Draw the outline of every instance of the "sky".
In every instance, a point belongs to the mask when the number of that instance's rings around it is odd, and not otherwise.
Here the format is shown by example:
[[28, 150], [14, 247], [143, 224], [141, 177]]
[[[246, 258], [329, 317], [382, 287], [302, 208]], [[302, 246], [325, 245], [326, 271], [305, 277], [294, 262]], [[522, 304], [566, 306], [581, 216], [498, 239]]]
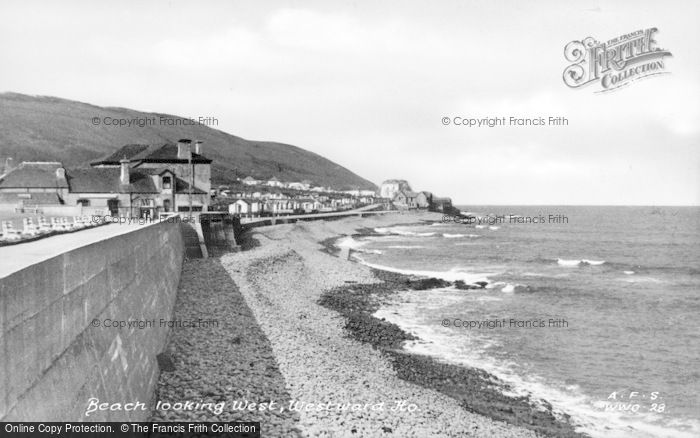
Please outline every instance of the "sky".
[[[621, 205], [700, 205], [700, 25], [700, 3], [692, 1], [496, 1], [200, 1], [41, 2], [3, 0], [0, 4], [0, 91], [54, 96], [105, 106], [115, 106], [194, 117], [211, 116], [219, 120], [218, 129], [252, 140], [268, 140], [297, 145], [327, 157], [376, 183], [393, 178], [407, 179], [413, 188], [452, 197], [456, 204]], [[565, 44], [591, 36], [602, 41], [652, 26], [657, 28], [656, 43], [674, 55], [664, 59], [667, 74], [647, 78], [613, 92], [596, 94], [597, 87], [567, 88], [561, 77], [569, 63], [564, 56]], [[567, 117], [569, 126], [527, 126], [471, 127], [454, 125], [454, 118], [512, 117]]]

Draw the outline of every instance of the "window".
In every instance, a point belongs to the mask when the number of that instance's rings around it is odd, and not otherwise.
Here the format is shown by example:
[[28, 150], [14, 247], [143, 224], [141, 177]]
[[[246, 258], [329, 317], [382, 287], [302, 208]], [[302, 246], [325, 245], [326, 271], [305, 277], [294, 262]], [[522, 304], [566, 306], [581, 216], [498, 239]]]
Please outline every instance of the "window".
[[[188, 212], [189, 210], [189, 206], [187, 205], [183, 206], [178, 206], [177, 212]], [[193, 206], [192, 209], [192, 211], [202, 211], [202, 206]]]
[[171, 189], [172, 187], [172, 181], [170, 176], [163, 176], [162, 179], [162, 185], [163, 189]]
[[163, 207], [165, 212], [170, 212], [171, 210], [171, 201], [168, 199], [167, 199], [163, 201]]
[[76, 205], [81, 205], [82, 207], [86, 207], [90, 206], [90, 201], [87, 199], [78, 199], [76, 203]]
[[113, 199], [109, 199], [107, 202], [108, 208], [112, 216], [116, 216], [118, 215], [119, 207], [119, 200]]

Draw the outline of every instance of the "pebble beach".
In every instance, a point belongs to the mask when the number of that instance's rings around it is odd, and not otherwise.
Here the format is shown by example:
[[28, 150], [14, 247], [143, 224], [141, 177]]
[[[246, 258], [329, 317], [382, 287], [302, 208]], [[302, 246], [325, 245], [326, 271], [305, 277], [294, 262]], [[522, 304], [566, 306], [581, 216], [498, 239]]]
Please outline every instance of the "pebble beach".
[[[434, 212], [277, 225], [247, 230], [243, 250], [204, 260], [185, 261], [174, 318], [218, 320], [217, 326], [174, 329], [166, 352], [159, 358], [161, 373], [155, 400], [160, 401], [152, 415], [152, 421], [260, 421], [263, 437], [466, 437], [579, 436], [544, 413], [528, 412], [527, 401], [509, 401], [496, 396], [464, 397], [486, 387], [490, 377], [475, 371], [465, 374], [453, 367], [401, 353], [401, 341], [411, 337], [393, 325], [372, 320], [372, 290], [391, 290], [401, 278], [381, 276], [368, 267], [346, 259], [322, 243], [339, 236], [350, 235], [363, 228], [441, 219]], [[204, 409], [164, 410], [162, 404], [188, 401], [200, 402]], [[368, 300], [344, 299], [361, 296]]]

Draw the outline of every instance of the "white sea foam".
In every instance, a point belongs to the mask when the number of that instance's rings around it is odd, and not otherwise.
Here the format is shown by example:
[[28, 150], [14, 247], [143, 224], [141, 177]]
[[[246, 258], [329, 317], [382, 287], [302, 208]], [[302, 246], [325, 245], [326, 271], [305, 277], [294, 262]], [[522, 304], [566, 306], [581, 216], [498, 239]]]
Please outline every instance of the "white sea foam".
[[446, 238], [459, 238], [467, 236], [464, 234], [457, 234], [443, 233], [442, 236]]
[[552, 275], [543, 273], [529, 272], [524, 272], [522, 275], [526, 277], [553, 277]]
[[478, 238], [481, 236], [477, 234], [466, 234], [456, 233], [458, 234], [442, 233], [443, 237], [448, 238], [461, 238], [465, 237], [470, 238]]
[[362, 248], [370, 242], [366, 241], [355, 240], [352, 236], [346, 236], [339, 239], [335, 242], [335, 246], [339, 248], [347, 248], [357, 252], [381, 255], [383, 251], [376, 249], [368, 249]]
[[384, 253], [380, 250], [376, 249], [365, 249], [359, 248], [361, 249], [356, 249], [354, 250], [362, 253], [373, 254], [375, 254], [380, 255]]
[[437, 234], [434, 232], [417, 232], [405, 230], [395, 227], [390, 228], [374, 228], [374, 231], [381, 234], [390, 234], [406, 236], [428, 237]]
[[482, 229], [486, 227], [485, 225], [475, 225], [475, 228], [480, 229]]
[[590, 265], [594, 266], [601, 265], [605, 263], [605, 261], [600, 261], [584, 259], [578, 260], [570, 260], [558, 258], [557, 263], [562, 266], [573, 267], [581, 265]]
[[601, 265], [605, 263], [605, 261], [599, 261], [583, 259], [580, 261], [584, 264], [593, 265]]
[[484, 287], [487, 289], [495, 289], [500, 288], [500, 291], [504, 293], [511, 293], [515, 292], [517, 288], [521, 288], [526, 287], [526, 285], [515, 283], [516, 284], [500, 281], [490, 283]]
[[396, 249], [416, 249], [425, 248], [424, 246], [418, 245], [392, 245], [387, 247], [387, 248]]
[[624, 271], [623, 270], [624, 274], [628, 275], [632, 275], [635, 274], [635, 271], [627, 270], [629, 271]]
[[647, 283], [658, 284], [663, 283], [665, 282], [661, 280], [653, 277], [645, 276], [639, 276], [635, 275], [634, 277], [627, 277], [623, 278], [623, 281], [630, 283]]
[[504, 287], [501, 290], [501, 292], [508, 293], [513, 293], [515, 290], [515, 285], [509, 283]]
[[478, 282], [488, 282], [488, 277], [496, 274], [494, 273], [476, 273], [467, 271], [461, 268], [453, 268], [448, 271], [430, 271], [414, 270], [395, 268], [372, 263], [368, 262], [360, 257], [355, 255], [355, 258], [361, 263], [365, 265], [376, 269], [407, 275], [412, 275], [426, 277], [437, 278], [452, 282], [460, 280], [468, 284], [472, 284]]
[[360, 241], [355, 239], [351, 236], [345, 236], [335, 241], [334, 245], [339, 248], [357, 249], [367, 244], [367, 241]]
[[407, 239], [403, 236], [396, 235], [390, 234], [381, 234], [383, 235], [363, 236], [362, 239], [363, 241], [378, 242], [405, 241]]
[[494, 231], [500, 229], [500, 227], [498, 226], [489, 226], [489, 230], [493, 230]]
[[503, 298], [496, 297], [488, 295], [483, 295], [475, 297], [475, 301], [482, 302], [488, 302], [503, 301]]

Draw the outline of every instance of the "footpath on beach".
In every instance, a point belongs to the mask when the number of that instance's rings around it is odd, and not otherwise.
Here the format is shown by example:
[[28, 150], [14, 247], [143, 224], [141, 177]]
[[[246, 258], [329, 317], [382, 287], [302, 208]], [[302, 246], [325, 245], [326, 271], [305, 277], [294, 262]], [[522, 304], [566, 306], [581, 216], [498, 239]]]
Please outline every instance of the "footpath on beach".
[[[374, 283], [378, 281], [368, 267], [323, 252], [320, 242], [335, 236], [350, 234], [363, 227], [378, 227], [401, 222], [414, 223], [422, 219], [440, 220], [438, 214], [361, 218], [279, 225], [250, 230], [246, 250], [205, 260], [186, 261], [176, 306], [176, 318], [217, 320], [219, 324], [201, 328], [176, 328], [166, 355], [156, 397], [161, 403], [153, 414], [153, 420], [261, 421], [262, 436], [372, 437], [377, 436], [414, 437], [535, 437], [534, 432], [466, 411], [455, 399], [436, 391], [401, 379], [381, 351], [347, 336], [345, 317], [317, 303], [324, 291], [354, 283]], [[200, 402], [200, 409], [175, 411], [163, 409], [163, 404], [189, 401]]]

